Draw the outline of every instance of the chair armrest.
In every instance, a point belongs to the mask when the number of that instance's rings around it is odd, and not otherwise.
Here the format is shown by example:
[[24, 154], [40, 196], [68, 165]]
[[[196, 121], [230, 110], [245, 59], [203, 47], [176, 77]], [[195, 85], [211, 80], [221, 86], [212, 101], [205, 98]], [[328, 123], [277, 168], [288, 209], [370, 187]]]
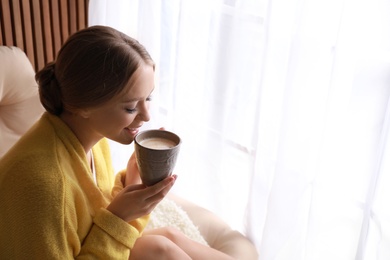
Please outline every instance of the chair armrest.
[[258, 254], [254, 245], [243, 235], [239, 231], [234, 230], [215, 214], [210, 211], [195, 204], [189, 201], [179, 197], [173, 194], [169, 194], [168, 197], [180, 206], [185, 211], [192, 221], [198, 228], [200, 232], [209, 245], [211, 247], [229, 255], [236, 259], [249, 260], [258, 260]]

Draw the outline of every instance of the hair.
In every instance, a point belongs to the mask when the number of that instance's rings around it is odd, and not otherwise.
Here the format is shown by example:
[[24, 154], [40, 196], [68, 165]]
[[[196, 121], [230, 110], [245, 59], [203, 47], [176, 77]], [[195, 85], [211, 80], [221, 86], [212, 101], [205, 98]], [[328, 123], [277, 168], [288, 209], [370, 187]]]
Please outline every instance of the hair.
[[112, 98], [124, 89], [133, 74], [141, 64], [148, 64], [154, 67], [154, 62], [145, 48], [136, 40], [110, 27], [102, 26], [92, 26], [79, 31], [69, 37], [58, 53], [56, 60], [48, 64], [36, 74], [35, 78], [38, 83], [40, 100], [45, 109], [50, 113], [55, 115], [59, 115], [65, 110], [86, 108], [99, 106]]

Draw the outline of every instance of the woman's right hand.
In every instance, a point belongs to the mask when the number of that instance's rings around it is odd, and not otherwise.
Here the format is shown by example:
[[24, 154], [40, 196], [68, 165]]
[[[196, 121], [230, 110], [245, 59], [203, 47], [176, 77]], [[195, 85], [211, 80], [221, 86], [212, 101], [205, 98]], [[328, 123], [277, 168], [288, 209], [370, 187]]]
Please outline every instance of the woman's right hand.
[[119, 192], [113, 200], [108, 206], [107, 209], [111, 212], [124, 220], [124, 221], [129, 222], [133, 220], [148, 214], [153, 210], [156, 206], [168, 193], [174, 184], [177, 177], [176, 175], [172, 175], [161, 181], [152, 186], [146, 186], [142, 184], [129, 185], [123, 188], [123, 190]]

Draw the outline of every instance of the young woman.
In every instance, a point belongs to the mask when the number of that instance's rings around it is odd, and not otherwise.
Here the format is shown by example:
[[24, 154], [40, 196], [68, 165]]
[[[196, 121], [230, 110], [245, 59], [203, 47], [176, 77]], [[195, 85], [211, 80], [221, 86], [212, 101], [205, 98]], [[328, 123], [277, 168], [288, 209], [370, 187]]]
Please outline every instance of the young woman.
[[60, 51], [55, 62], [49, 64], [36, 74], [41, 102], [46, 111], [40, 119], [0, 161], [0, 259], [192, 259], [231, 259], [218, 251], [191, 241], [178, 231], [168, 228], [144, 231], [150, 213], [174, 185], [177, 176], [171, 176], [153, 186], [147, 187], [141, 184], [133, 155], [129, 160], [127, 169], [117, 174], [114, 180], [109, 148], [106, 138], [125, 144], [131, 144], [141, 125], [150, 119], [149, 104], [154, 87], [154, 63], [144, 47], [135, 40], [109, 27], [93, 26], [76, 33], [69, 38]]

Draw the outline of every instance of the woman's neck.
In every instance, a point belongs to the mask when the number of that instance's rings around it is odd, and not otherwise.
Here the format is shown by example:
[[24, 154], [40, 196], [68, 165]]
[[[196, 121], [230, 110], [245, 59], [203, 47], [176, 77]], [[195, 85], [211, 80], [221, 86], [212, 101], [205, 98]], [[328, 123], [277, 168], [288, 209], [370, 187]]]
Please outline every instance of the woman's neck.
[[87, 155], [87, 158], [89, 162], [91, 161], [90, 154], [88, 157], [88, 154], [92, 148], [101, 138], [102, 137], [94, 136], [93, 131], [89, 126], [88, 121], [88, 119], [84, 118], [77, 114], [68, 112], [64, 112], [60, 115], [60, 119], [68, 126], [78, 139], [82, 145]]

